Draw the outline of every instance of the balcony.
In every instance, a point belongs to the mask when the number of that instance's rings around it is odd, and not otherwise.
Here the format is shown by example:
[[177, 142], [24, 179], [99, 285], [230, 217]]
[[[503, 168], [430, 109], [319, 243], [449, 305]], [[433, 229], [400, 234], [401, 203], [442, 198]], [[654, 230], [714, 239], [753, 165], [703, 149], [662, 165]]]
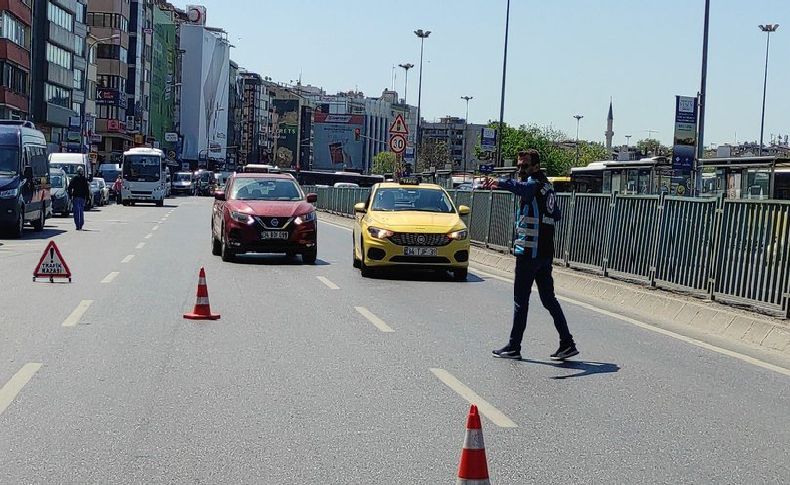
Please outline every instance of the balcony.
[[23, 112], [29, 112], [29, 102], [28, 97], [11, 91], [4, 87], [0, 86], [0, 103], [14, 108]]
[[21, 0], [0, 0], [0, 10], [8, 10], [29, 27], [32, 26], [32, 9]]
[[4, 58], [22, 67], [26, 70], [30, 69], [31, 64], [29, 51], [14, 43], [7, 39], [0, 39], [0, 58]]

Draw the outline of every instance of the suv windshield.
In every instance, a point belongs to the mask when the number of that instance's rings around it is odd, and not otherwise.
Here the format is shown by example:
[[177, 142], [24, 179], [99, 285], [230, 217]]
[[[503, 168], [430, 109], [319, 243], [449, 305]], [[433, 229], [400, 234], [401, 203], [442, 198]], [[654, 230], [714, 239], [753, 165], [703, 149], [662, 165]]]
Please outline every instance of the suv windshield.
[[68, 175], [76, 175], [79, 168], [85, 166], [80, 164], [74, 163], [52, 162], [50, 164], [50, 168], [60, 169], [64, 171]]
[[254, 200], [277, 201], [298, 201], [303, 199], [302, 193], [296, 184], [292, 180], [265, 178], [239, 178], [234, 181], [230, 198], [234, 200]]
[[454, 212], [453, 206], [446, 196], [444, 191], [433, 189], [407, 188], [384, 188], [376, 191], [372, 206], [372, 210], [377, 211], [421, 211], [428, 212], [449, 213]]
[[160, 180], [162, 168], [160, 158], [152, 155], [132, 155], [124, 157], [123, 168], [123, 178], [131, 181], [138, 182], [156, 182]]
[[17, 175], [19, 168], [19, 159], [18, 150], [16, 147], [8, 146], [0, 146], [0, 174], [7, 175]]
[[51, 175], [50, 178], [51, 187], [54, 188], [66, 188], [65, 179], [65, 177], [61, 175]]
[[190, 182], [191, 180], [191, 174], [185, 173], [177, 173], [175, 176], [175, 181], [178, 182]]

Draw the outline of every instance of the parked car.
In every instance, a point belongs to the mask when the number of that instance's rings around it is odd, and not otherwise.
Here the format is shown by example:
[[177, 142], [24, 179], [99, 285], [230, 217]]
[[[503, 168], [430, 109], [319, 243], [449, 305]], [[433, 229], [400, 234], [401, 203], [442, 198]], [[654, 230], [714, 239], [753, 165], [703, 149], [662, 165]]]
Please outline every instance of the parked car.
[[67, 190], [69, 180], [65, 171], [61, 169], [50, 169], [50, 179], [52, 207], [53, 213], [58, 213], [67, 218], [73, 209], [72, 202]]
[[[102, 205], [102, 200], [103, 196], [102, 195], [101, 190], [98, 184], [98, 179], [95, 179], [89, 183], [90, 187], [91, 194], [90, 203], [90, 208], [98, 207]], [[88, 205], [86, 202], [86, 206]]]
[[92, 192], [93, 194], [93, 188], [94, 186], [98, 188], [98, 193], [94, 202], [96, 206], [104, 206], [109, 204], [110, 198], [110, 192], [109, 188], [104, 180], [100, 178], [94, 178], [91, 182]]
[[292, 177], [282, 174], [243, 173], [234, 175], [228, 180], [225, 192], [216, 192], [212, 220], [212, 254], [222, 256], [223, 261], [233, 261], [237, 255], [247, 253], [283, 253], [289, 255], [301, 254], [302, 261], [307, 264], [315, 263], [317, 256], [317, 222], [315, 209], [312, 204], [316, 202], [316, 194], [304, 194], [301, 188]]

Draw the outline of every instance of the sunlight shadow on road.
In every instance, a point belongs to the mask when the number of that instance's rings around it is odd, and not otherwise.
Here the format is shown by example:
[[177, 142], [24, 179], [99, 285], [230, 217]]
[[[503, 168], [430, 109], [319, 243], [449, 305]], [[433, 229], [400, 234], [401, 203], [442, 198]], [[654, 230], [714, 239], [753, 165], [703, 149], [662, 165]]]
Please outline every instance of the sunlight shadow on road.
[[582, 377], [598, 374], [617, 373], [621, 368], [618, 364], [611, 363], [576, 361], [549, 362], [527, 359], [523, 359], [522, 362], [527, 363], [544, 365], [561, 369], [579, 370], [579, 373], [551, 377], [551, 379], [560, 380], [571, 378]]

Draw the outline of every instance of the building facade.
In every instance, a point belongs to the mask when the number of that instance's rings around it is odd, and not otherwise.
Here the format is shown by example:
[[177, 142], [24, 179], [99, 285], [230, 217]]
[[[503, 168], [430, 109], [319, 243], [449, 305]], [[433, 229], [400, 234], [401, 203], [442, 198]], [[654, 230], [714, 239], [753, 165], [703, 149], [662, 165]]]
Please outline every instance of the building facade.
[[[475, 149], [479, 144], [483, 129], [487, 125], [470, 123], [462, 118], [447, 116], [436, 122], [428, 122], [423, 120], [421, 127], [422, 132], [421, 136], [423, 143], [429, 140], [443, 142], [447, 147], [452, 167], [447, 167], [454, 170], [475, 170], [480, 162], [475, 155]], [[441, 169], [446, 167], [435, 167]]]
[[133, 142], [135, 146], [143, 146], [154, 141], [149, 138], [151, 73], [153, 27], [153, 0], [130, 1], [129, 34], [130, 40], [128, 52], [127, 69], [128, 69], [126, 89], [127, 99], [126, 122], [127, 133], [133, 136]]
[[87, 34], [86, 17], [87, 10], [85, 0], [33, 0], [32, 66], [33, 70], [31, 89], [31, 118], [47, 139], [49, 151], [58, 152], [80, 152], [84, 150], [81, 134], [84, 126], [85, 85], [87, 76], [86, 43]]
[[177, 76], [178, 31], [172, 10], [164, 10], [158, 5], [153, 8], [153, 31], [152, 56], [150, 74], [151, 78], [150, 87], [148, 122], [148, 134], [160, 147], [168, 152], [177, 150], [178, 141], [166, 141], [166, 133], [176, 133], [175, 102], [175, 85]]
[[30, 118], [31, 45], [33, 18], [30, 3], [22, 0], [8, 0], [0, 4], [0, 62], [0, 118], [21, 120]]
[[87, 22], [92, 33], [96, 38], [96, 54], [97, 58], [96, 131], [97, 138], [93, 139], [100, 163], [120, 163], [123, 152], [129, 148], [132, 140], [127, 132], [126, 115], [128, 104], [127, 92], [129, 33], [130, 4], [128, 0], [88, 0], [88, 9]]

